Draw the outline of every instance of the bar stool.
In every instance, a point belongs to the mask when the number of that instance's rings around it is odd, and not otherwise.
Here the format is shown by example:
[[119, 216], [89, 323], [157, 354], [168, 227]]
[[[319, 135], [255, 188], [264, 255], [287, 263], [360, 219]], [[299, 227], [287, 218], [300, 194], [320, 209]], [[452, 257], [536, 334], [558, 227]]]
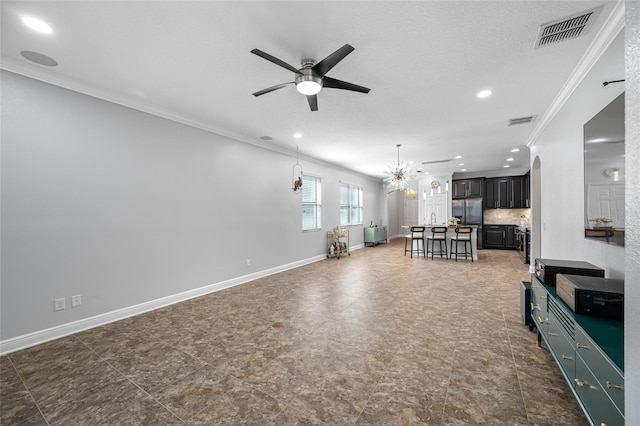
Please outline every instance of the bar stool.
[[[447, 246], [446, 241], [446, 236], [448, 228], [443, 226], [441, 227], [436, 226], [431, 228], [432, 235], [427, 235], [427, 249], [426, 258], [429, 254], [429, 243], [431, 243], [431, 256], [433, 261], [434, 253], [439, 254], [441, 258], [444, 252], [445, 258], [448, 258]], [[435, 252], [434, 248], [435, 246], [435, 242], [439, 242], [439, 252]], [[444, 251], [442, 250], [444, 246]]]
[[[419, 226], [412, 226], [410, 229], [411, 233], [406, 235], [405, 236], [405, 257], [408, 250], [411, 253], [411, 257], [413, 257], [413, 251], [417, 252], [418, 258], [421, 252], [425, 257], [424, 236], [425, 227]], [[407, 243], [411, 243], [410, 249], [407, 248]], [[416, 242], [416, 248], [414, 251], [414, 242]]]
[[[456, 263], [458, 259], [458, 255], [464, 253], [466, 261], [467, 255], [471, 255], [471, 260], [473, 263], [473, 255], [471, 237], [474, 228], [468, 227], [459, 227], [455, 229], [455, 235], [451, 239], [451, 245], [450, 254], [452, 259], [455, 254], [455, 257]], [[464, 246], [464, 252], [459, 254], [458, 244], [463, 242]], [[469, 248], [467, 252], [467, 242], [469, 246]], [[455, 243], [455, 253], [454, 252], [454, 241]]]

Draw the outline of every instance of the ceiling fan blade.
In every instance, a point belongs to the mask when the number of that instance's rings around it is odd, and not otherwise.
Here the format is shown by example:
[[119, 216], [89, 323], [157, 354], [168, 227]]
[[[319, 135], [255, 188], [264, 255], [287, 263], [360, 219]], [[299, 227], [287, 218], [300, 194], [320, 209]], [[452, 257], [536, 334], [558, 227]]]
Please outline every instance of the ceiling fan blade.
[[347, 43], [343, 46], [318, 63], [312, 67], [313, 72], [322, 77], [330, 70], [339, 62], [350, 53], [355, 49]]
[[269, 54], [258, 49], [254, 49], [250, 52], [280, 66], [284, 68], [297, 74], [301, 74], [301, 72], [297, 69], [283, 61]]
[[294, 84], [294, 82], [286, 82], [288, 83], [284, 83], [273, 86], [270, 87], [259, 91], [252, 94], [256, 97], [270, 92], [283, 88], [291, 84]]
[[317, 95], [306, 95], [311, 111], [317, 111], [318, 109]]
[[322, 81], [322, 86], [328, 88], [333, 88], [354, 91], [364, 93], [369, 93], [370, 89], [365, 87], [343, 81], [335, 79], [328, 77], [324, 77]]

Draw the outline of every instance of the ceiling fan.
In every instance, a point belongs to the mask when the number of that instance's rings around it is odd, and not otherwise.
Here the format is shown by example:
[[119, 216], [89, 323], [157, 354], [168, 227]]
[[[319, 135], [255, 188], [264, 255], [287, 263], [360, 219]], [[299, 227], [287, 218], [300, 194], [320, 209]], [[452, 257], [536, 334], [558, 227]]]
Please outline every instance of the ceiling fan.
[[301, 62], [301, 68], [297, 69], [283, 61], [273, 56], [258, 49], [251, 50], [250, 52], [295, 73], [295, 77], [294, 81], [279, 84], [253, 93], [256, 97], [282, 88], [294, 83], [298, 92], [306, 95], [311, 111], [318, 111], [317, 94], [322, 88], [331, 88], [354, 91], [363, 93], [367, 93], [371, 90], [365, 87], [328, 77], [326, 75], [333, 67], [355, 49], [347, 43], [345, 45], [331, 54], [321, 61], [316, 63], [314, 59], [303, 59]]

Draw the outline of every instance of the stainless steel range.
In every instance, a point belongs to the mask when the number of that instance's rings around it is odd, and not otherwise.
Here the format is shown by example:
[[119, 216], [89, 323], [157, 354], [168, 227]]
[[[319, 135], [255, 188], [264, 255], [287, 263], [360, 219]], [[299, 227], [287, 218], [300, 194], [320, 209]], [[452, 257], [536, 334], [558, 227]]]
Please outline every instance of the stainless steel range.
[[517, 248], [519, 252], [524, 263], [529, 264], [530, 262], [530, 230], [525, 227], [518, 227], [516, 230], [516, 234]]

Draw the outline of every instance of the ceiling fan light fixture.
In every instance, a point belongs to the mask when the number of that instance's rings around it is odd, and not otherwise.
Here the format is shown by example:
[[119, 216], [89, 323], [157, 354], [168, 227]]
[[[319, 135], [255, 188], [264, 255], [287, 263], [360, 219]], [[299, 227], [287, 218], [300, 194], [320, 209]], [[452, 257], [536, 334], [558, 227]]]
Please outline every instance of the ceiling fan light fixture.
[[300, 74], [296, 75], [295, 81], [296, 85], [296, 89], [302, 94], [308, 96], [315, 95], [321, 91], [322, 87], [322, 78], [315, 74], [312, 69], [307, 67], [303, 67], [300, 71]]
[[320, 92], [322, 86], [318, 82], [311, 80], [304, 80], [306, 81], [301, 81], [296, 84], [297, 91], [304, 95], [314, 95]]
[[318, 102], [316, 94], [320, 92], [323, 87], [325, 87], [362, 93], [369, 93], [370, 89], [366, 87], [343, 81], [332, 78], [326, 75], [330, 70], [355, 49], [348, 44], [346, 44], [319, 62], [312, 59], [302, 59], [301, 64], [302, 68], [297, 69], [285, 62], [269, 54], [258, 49], [251, 50], [252, 53], [294, 73], [296, 79], [292, 82], [282, 83], [259, 91], [252, 94], [254, 96], [260, 96], [288, 86], [289, 84], [294, 83], [298, 92], [306, 96], [311, 111], [318, 111]]

